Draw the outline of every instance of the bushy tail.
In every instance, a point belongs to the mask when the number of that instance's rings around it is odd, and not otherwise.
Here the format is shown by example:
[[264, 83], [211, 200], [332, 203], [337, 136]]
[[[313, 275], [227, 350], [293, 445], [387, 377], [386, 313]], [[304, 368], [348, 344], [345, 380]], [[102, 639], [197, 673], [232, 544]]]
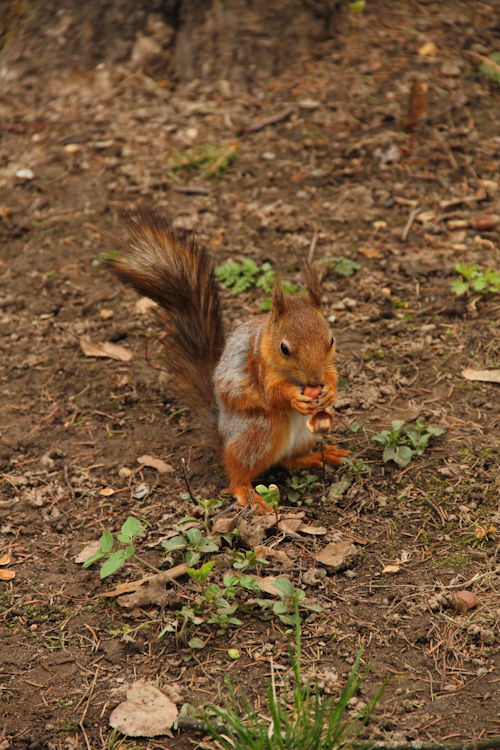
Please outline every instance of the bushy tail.
[[212, 375], [224, 345], [224, 332], [220, 308], [219, 290], [213, 272], [213, 264], [205, 249], [189, 233], [172, 231], [165, 219], [153, 212], [140, 211], [124, 216], [129, 232], [129, 240], [116, 240], [114, 246], [118, 250], [109, 254], [105, 262], [118, 278], [134, 287], [138, 292], [156, 302], [155, 314], [166, 333], [165, 342], [168, 368], [173, 378], [173, 391], [191, 408], [213, 411], [215, 401]]

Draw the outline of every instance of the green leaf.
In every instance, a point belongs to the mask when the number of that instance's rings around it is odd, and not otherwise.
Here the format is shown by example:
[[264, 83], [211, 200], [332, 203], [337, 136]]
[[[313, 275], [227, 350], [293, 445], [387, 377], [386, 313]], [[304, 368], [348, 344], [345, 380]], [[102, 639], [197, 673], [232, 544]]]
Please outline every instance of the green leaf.
[[120, 534], [118, 536], [119, 541], [126, 543], [133, 541], [145, 528], [139, 520], [133, 516], [129, 516], [124, 523], [121, 528]]
[[412, 458], [413, 454], [412, 449], [407, 446], [397, 446], [397, 452], [398, 454], [396, 459], [396, 463], [402, 468], [406, 467], [410, 462]]
[[125, 555], [123, 550], [118, 550], [110, 555], [106, 562], [102, 566], [100, 572], [100, 578], [103, 579], [107, 577], [115, 572], [122, 567], [125, 561]]
[[179, 535], [167, 540], [162, 541], [162, 546], [165, 551], [172, 551], [184, 549], [187, 545], [187, 542], [184, 536]]
[[201, 555], [200, 553], [192, 550], [188, 550], [186, 553], [186, 562], [190, 567], [191, 568], [197, 564], [199, 562]]
[[113, 536], [108, 530], [104, 530], [99, 540], [100, 548], [103, 554], [108, 554], [112, 551], [114, 543]]
[[432, 426], [432, 425], [426, 428], [427, 432], [434, 436], [438, 436], [444, 433], [446, 431], [442, 428], [437, 426]]
[[199, 546], [203, 539], [200, 529], [196, 528], [190, 528], [187, 532], [187, 537], [191, 543], [195, 546]]
[[101, 550], [99, 550], [95, 553], [84, 562], [82, 566], [83, 568], [87, 568], [93, 564], [95, 562], [101, 559], [106, 556], [107, 553], [106, 553]]
[[206, 641], [203, 641], [201, 638], [197, 637], [193, 637], [188, 641], [188, 645], [190, 648], [194, 650], [198, 649], [202, 649], [206, 646]]
[[285, 596], [289, 597], [293, 597], [295, 592], [295, 588], [290, 580], [285, 578], [278, 578], [273, 582], [273, 586], [280, 590]]
[[130, 545], [125, 548], [124, 553], [125, 560], [129, 558], [134, 555], [136, 549], [134, 545]]

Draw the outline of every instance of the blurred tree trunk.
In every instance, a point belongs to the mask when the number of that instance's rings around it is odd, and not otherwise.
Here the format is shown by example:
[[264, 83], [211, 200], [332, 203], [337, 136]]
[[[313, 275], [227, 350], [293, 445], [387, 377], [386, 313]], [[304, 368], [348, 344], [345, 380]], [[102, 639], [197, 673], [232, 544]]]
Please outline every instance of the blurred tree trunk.
[[40, 75], [71, 68], [90, 69], [102, 62], [112, 65], [123, 64], [157, 78], [174, 77], [185, 83], [193, 78], [224, 79], [247, 87], [279, 74], [301, 56], [313, 54], [318, 45], [334, 38], [342, 1], [337, 0], [31, 0], [21, 3], [17, 0], [0, 0], [0, 67]]

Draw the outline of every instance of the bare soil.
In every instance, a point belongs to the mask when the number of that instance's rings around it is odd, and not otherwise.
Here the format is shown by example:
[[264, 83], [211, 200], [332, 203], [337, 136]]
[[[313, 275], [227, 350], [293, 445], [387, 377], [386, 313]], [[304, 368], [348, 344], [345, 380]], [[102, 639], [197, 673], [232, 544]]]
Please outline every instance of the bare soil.
[[[357, 699], [363, 703], [390, 677], [365, 736], [379, 740], [454, 741], [497, 737], [500, 733], [499, 655], [500, 385], [465, 380], [463, 369], [500, 369], [499, 294], [455, 296], [450, 287], [458, 261], [499, 270], [500, 158], [500, 85], [483, 77], [470, 53], [488, 55], [500, 48], [500, 2], [450, 2], [368, 3], [358, 25], [339, 43], [297, 63], [264, 86], [242, 95], [225, 81], [179, 85], [120, 64], [51, 73], [49, 51], [29, 76], [4, 63], [0, 107], [0, 299], [1, 319], [0, 404], [0, 557], [9, 551], [15, 578], [1, 583], [0, 691], [3, 723], [2, 748], [100, 748], [110, 732], [108, 718], [129, 684], [142, 677], [162, 687], [176, 683], [182, 702], [220, 701], [225, 673], [243, 684], [251, 701], [265, 709], [263, 680], [269, 679], [271, 656], [281, 676], [289, 670], [287, 627], [274, 617], [238, 612], [244, 624], [219, 633], [216, 626], [200, 625], [191, 632], [208, 642], [199, 652], [158, 634], [174, 618], [170, 608], [151, 605], [127, 609], [103, 593], [121, 582], [141, 578], [149, 569], [135, 559], [103, 582], [97, 565], [85, 570], [73, 558], [105, 529], [116, 533], [130, 514], [150, 524], [137, 543], [137, 553], [160, 570], [170, 566], [157, 542], [195, 508], [187, 495], [180, 462], [190, 456], [190, 486], [198, 498], [224, 498], [225, 477], [206, 443], [198, 415], [184, 411], [162, 366], [161, 331], [137, 306], [137, 297], [92, 263], [105, 249], [105, 233], [121, 233], [120, 210], [134, 203], [156, 206], [177, 226], [195, 230], [221, 264], [232, 257], [267, 261], [289, 242], [313, 252], [316, 260], [342, 256], [360, 264], [349, 278], [328, 270], [323, 281], [325, 312], [336, 335], [340, 381], [333, 440], [364, 460], [369, 471], [326, 471], [299, 502], [310, 524], [326, 528], [326, 535], [283, 536], [271, 528], [265, 541], [288, 553], [291, 564], [272, 560], [270, 569], [293, 580], [323, 611], [304, 615], [304, 672], [318, 675], [323, 690], [336, 696], [362, 643], [370, 670]], [[372, 438], [395, 419], [438, 425], [446, 431], [404, 469], [386, 462]], [[172, 173], [170, 159], [196, 145], [238, 142], [240, 156], [216, 178], [205, 177], [196, 169]], [[238, 296], [222, 291], [228, 328], [257, 312], [264, 294], [253, 288]], [[413, 79], [428, 81], [429, 105], [413, 135], [402, 130]], [[330, 539], [351, 539], [358, 552], [336, 573], [313, 558]], [[83, 355], [80, 339], [121, 344], [133, 355], [129, 362]], [[203, 735], [183, 730], [149, 742], [149, 747], [198, 748]], [[476, 593], [479, 603], [463, 613], [451, 607], [452, 594], [464, 589]], [[144, 453], [161, 458], [175, 469], [162, 474], [137, 462]], [[262, 479], [279, 485], [285, 505], [289, 475], [278, 469]], [[214, 582], [231, 566], [225, 546], [215, 556]], [[196, 597], [195, 585], [183, 577], [180, 604]], [[434, 57], [418, 54], [425, 41], [437, 45]], [[282, 120], [258, 129], [252, 126], [281, 113]], [[291, 250], [287, 277], [298, 280]], [[228, 648], [239, 648], [240, 659], [231, 661]], [[147, 495], [137, 498], [140, 484], [148, 485]], [[381, 574], [388, 564], [399, 571]]]

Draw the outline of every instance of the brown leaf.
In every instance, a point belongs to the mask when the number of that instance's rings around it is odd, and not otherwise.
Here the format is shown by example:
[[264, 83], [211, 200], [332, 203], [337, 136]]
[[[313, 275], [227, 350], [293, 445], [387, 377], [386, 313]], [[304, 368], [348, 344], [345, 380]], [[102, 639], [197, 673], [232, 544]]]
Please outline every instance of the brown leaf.
[[185, 574], [190, 566], [186, 563], [182, 563], [158, 574], [149, 575], [137, 580], [120, 584], [116, 586], [113, 590], [101, 593], [101, 596], [110, 597], [120, 596], [127, 593], [131, 593], [136, 591], [142, 586], [152, 581], [157, 578], [169, 582], [169, 580], [175, 580]]
[[9, 551], [8, 553], [7, 551], [0, 559], [0, 566], [4, 566], [9, 564], [11, 560]]
[[327, 533], [327, 529], [324, 527], [318, 527], [304, 523], [301, 523], [298, 529], [299, 532], [312, 535], [322, 535]]
[[137, 461], [144, 466], [154, 468], [160, 473], [174, 472], [174, 468], [169, 464], [158, 458], [146, 454], [137, 458]]
[[480, 602], [479, 598], [474, 593], [467, 590], [461, 590], [452, 597], [449, 602], [450, 606], [458, 612], [463, 614], [468, 610], [477, 606]]
[[339, 542], [332, 542], [327, 545], [317, 554], [313, 556], [317, 561], [334, 569], [334, 572], [345, 568], [347, 559], [357, 553], [357, 551], [353, 544], [350, 541], [344, 540]]
[[243, 542], [247, 546], [252, 550], [261, 543], [265, 533], [265, 530], [260, 523], [250, 522], [239, 516], [236, 527]]
[[418, 50], [418, 55], [424, 57], [436, 57], [438, 54], [438, 49], [435, 43], [430, 41], [426, 41], [420, 46]]
[[381, 570], [381, 575], [393, 575], [399, 572], [400, 570], [400, 566], [392, 564], [388, 565], [387, 565]]
[[127, 691], [127, 700], [116, 707], [110, 717], [110, 726], [117, 729], [122, 733], [128, 736], [140, 736], [151, 737], [164, 734], [173, 724], [178, 714], [178, 710], [174, 703], [163, 693], [151, 683], [140, 680], [132, 685]]
[[273, 596], [281, 597], [283, 593], [278, 587], [274, 586], [274, 582], [279, 578], [283, 578], [287, 576], [251, 576], [258, 583], [261, 590], [262, 591], [269, 594]]
[[213, 533], [226, 533], [234, 530], [237, 524], [238, 520], [238, 515], [231, 516], [227, 516], [218, 518], [214, 521], [212, 528]]
[[98, 540], [96, 540], [86, 545], [77, 556], [74, 557], [74, 562], [80, 564], [84, 563], [96, 552], [100, 549], [100, 544]]
[[122, 595], [117, 600], [118, 604], [125, 608], [143, 607], [153, 605], [163, 608], [174, 608], [181, 607], [183, 603], [177, 591], [171, 589], [167, 589], [167, 583], [166, 579], [155, 576], [134, 592]]
[[372, 259], [376, 259], [380, 257], [380, 251], [374, 248], [369, 248], [361, 247], [357, 249], [358, 253], [368, 258]]
[[0, 570], [0, 580], [8, 581], [14, 579], [16, 575], [15, 571], [14, 571], [10, 569], [3, 569], [5, 570]]
[[404, 122], [404, 129], [407, 131], [412, 131], [415, 127], [420, 119], [426, 114], [428, 103], [428, 82], [415, 80], [412, 84], [410, 95], [409, 104], [406, 118]]
[[86, 356], [100, 357], [104, 357], [126, 362], [130, 361], [132, 357], [132, 353], [128, 350], [121, 346], [110, 342], [93, 342], [82, 338], [80, 341], [80, 345], [83, 352]]
[[475, 229], [480, 231], [491, 230], [498, 224], [500, 220], [500, 216], [496, 214], [485, 214], [474, 217], [470, 219], [470, 225]]
[[254, 549], [254, 551], [259, 558], [269, 559], [268, 558], [277, 560], [288, 565], [293, 565], [293, 561], [284, 550], [280, 550], [273, 547], [269, 547], [264, 545], [257, 545]]
[[500, 383], [500, 370], [475, 370], [470, 368], [466, 368], [461, 373], [463, 377], [471, 381], [476, 381], [496, 383]]

